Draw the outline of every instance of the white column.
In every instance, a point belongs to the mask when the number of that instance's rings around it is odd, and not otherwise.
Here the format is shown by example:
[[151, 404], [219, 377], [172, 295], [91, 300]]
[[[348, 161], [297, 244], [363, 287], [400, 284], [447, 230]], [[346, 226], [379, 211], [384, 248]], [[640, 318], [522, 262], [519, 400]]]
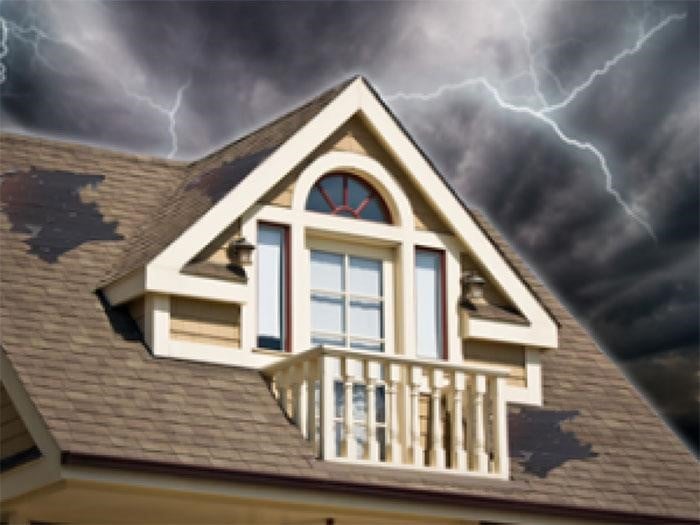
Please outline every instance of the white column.
[[474, 439], [473, 443], [474, 447], [475, 470], [480, 473], [486, 473], [488, 469], [488, 458], [485, 448], [484, 402], [484, 396], [486, 389], [486, 377], [482, 374], [475, 375], [475, 382], [473, 394], [473, 417]]
[[423, 449], [420, 442], [420, 388], [422, 381], [422, 368], [414, 365], [411, 369], [411, 394], [411, 445], [413, 453], [413, 464], [416, 466], [424, 466], [424, 462]]
[[392, 464], [401, 464], [403, 461], [403, 456], [400, 439], [398, 391], [401, 374], [401, 365], [397, 364], [389, 364], [387, 374], [387, 393], [389, 413], [387, 419], [387, 442], [390, 456]]
[[443, 433], [441, 403], [441, 392], [443, 380], [443, 375], [442, 370], [436, 368], [432, 370], [431, 377], [431, 429], [432, 437], [431, 460], [432, 466], [439, 468], [445, 468], [445, 453], [443, 443]]
[[416, 353], [415, 340], [416, 342], [416, 328], [415, 315], [416, 307], [414, 299], [414, 294], [415, 284], [414, 280], [415, 258], [415, 248], [413, 243], [403, 242], [400, 247], [400, 256], [399, 260], [400, 268], [400, 285], [401, 296], [399, 318], [402, 319], [401, 328], [401, 340], [402, 353], [409, 357], [415, 357]]
[[335, 358], [324, 355], [319, 359], [320, 397], [320, 456], [324, 459], [335, 457], [335, 434], [333, 426], [334, 403], [333, 374]]
[[379, 462], [379, 444], [377, 440], [376, 429], [376, 383], [380, 376], [380, 364], [368, 359], [367, 364], [365, 377], [366, 385], [366, 398], [367, 402], [366, 419], [368, 447], [368, 459], [374, 462]]
[[494, 441], [493, 445], [494, 455], [494, 471], [507, 478], [509, 474], [508, 440], [507, 431], [507, 410], [504, 393], [506, 382], [506, 377], [497, 377], [492, 382], [492, 391], [493, 431], [492, 433]]
[[153, 354], [159, 356], [169, 356], [170, 332], [170, 296], [163, 294], [156, 294], [150, 293], [146, 295], [144, 309], [145, 334], [144, 334], [146, 342]]
[[460, 371], [453, 371], [452, 392], [453, 396], [452, 405], [452, 468], [456, 470], [465, 470], [467, 466], [464, 446], [463, 425], [463, 398], [465, 383], [464, 373]]
[[306, 411], [307, 422], [305, 436], [311, 443], [314, 450], [316, 445], [316, 398], [315, 392], [316, 370], [316, 366], [314, 362], [309, 361], [309, 362], [304, 363], [304, 375], [306, 379], [306, 402], [307, 406]]
[[287, 415], [288, 385], [288, 370], [284, 370], [279, 372], [276, 379], [278, 398], [278, 403], [284, 414]]
[[356, 446], [354, 434], [353, 397], [353, 387], [355, 379], [355, 360], [347, 357], [344, 360], [344, 431], [343, 448], [344, 456], [350, 459], [356, 459]]

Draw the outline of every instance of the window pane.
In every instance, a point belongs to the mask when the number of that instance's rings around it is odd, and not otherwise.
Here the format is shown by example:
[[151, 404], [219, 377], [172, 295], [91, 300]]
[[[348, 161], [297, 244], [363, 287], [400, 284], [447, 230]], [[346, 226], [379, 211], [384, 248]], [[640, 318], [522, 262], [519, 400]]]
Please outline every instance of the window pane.
[[336, 207], [342, 206], [344, 202], [343, 195], [343, 176], [331, 176], [326, 178], [320, 182], [320, 186], [323, 188], [334, 203]]
[[368, 438], [367, 437], [367, 430], [366, 425], [356, 423], [353, 428], [354, 432], [356, 447], [356, 459], [363, 459], [366, 455]]
[[336, 457], [340, 457], [342, 453], [342, 443], [344, 435], [344, 426], [342, 422], [335, 422], [335, 439]]
[[356, 257], [349, 257], [349, 262], [348, 291], [353, 294], [377, 297], [382, 296], [382, 261], [375, 259]]
[[370, 194], [366, 186], [362, 184], [358, 181], [352, 178], [348, 178], [348, 205], [353, 209], [357, 209], [358, 207]]
[[441, 357], [442, 343], [442, 300], [441, 254], [436, 252], [418, 250], [416, 254], [416, 297], [417, 355], [421, 357], [436, 358]]
[[328, 290], [340, 292], [344, 290], [343, 265], [343, 255], [313, 250], [311, 253], [311, 288], [318, 290]]
[[376, 387], [376, 392], [375, 396], [376, 402], [376, 419], [377, 423], [385, 423], [386, 413], [386, 409], [385, 388], [382, 384]]
[[265, 348], [282, 349], [283, 343], [284, 293], [284, 230], [278, 227], [260, 226], [258, 232], [258, 345]]
[[367, 205], [363, 209], [359, 216], [363, 219], [378, 222], [389, 222], [389, 219], [386, 215], [383, 207], [377, 200], [374, 196]]
[[308, 210], [327, 213], [331, 210], [327, 202], [326, 202], [318, 188], [314, 186], [309, 195], [306, 205], [306, 209]]
[[367, 405], [366, 396], [366, 389], [365, 385], [361, 384], [353, 384], [353, 417], [354, 421], [359, 421], [363, 422], [366, 421], [366, 409]]
[[311, 300], [311, 323], [313, 331], [328, 332], [336, 334], [342, 334], [345, 332], [344, 321], [344, 301], [342, 297], [334, 297], [312, 293]]
[[359, 336], [374, 339], [382, 339], [382, 304], [376, 301], [370, 300], [351, 299], [349, 303], [349, 334], [352, 336]]
[[340, 381], [334, 381], [335, 417], [338, 418], [344, 418], [344, 402], [345, 397], [344, 392], [344, 384]]

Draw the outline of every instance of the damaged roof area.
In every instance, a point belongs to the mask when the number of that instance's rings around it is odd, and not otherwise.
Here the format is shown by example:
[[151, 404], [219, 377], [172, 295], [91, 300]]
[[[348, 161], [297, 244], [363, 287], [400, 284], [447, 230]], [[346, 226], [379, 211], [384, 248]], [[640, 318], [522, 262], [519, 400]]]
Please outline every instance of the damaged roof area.
[[511, 481], [497, 482], [444, 474], [334, 464], [316, 460], [309, 445], [281, 412], [261, 375], [255, 370], [151, 357], [124, 309], [110, 307], [94, 292], [107, 276], [122, 276], [148, 261], [207, 210], [292, 133], [301, 127], [342, 89], [343, 84], [271, 124], [198, 162], [186, 164], [117, 153], [91, 147], [7, 134], [0, 139], [0, 239], [2, 347], [67, 461], [107, 462], [129, 468], [128, 464], [168, 465], [183, 473], [227, 472], [252, 479], [258, 476], [284, 484], [294, 480], [327, 490], [369, 487], [401, 497], [448, 497], [454, 502], [516, 505], [632, 517], [639, 522], [663, 519], [697, 519], [698, 463], [578, 323], [547, 290], [480, 213], [471, 213], [482, 229], [561, 325], [559, 350], [542, 355], [544, 406], [540, 409], [510, 409]]

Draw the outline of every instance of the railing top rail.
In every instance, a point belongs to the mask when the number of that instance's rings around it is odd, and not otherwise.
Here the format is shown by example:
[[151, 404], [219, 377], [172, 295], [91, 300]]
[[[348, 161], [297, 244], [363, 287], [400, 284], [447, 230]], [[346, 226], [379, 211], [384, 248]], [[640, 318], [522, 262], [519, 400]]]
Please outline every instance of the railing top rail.
[[276, 373], [311, 359], [323, 356], [346, 357], [361, 360], [365, 359], [384, 362], [390, 364], [398, 364], [410, 366], [418, 366], [448, 370], [460, 371], [470, 374], [481, 374], [499, 377], [506, 377], [509, 373], [508, 368], [491, 365], [478, 365], [458, 363], [444, 361], [416, 358], [400, 355], [356, 350], [327, 346], [317, 346], [301, 352], [292, 354], [285, 359], [276, 362], [264, 367], [261, 371], [264, 375], [271, 377]]

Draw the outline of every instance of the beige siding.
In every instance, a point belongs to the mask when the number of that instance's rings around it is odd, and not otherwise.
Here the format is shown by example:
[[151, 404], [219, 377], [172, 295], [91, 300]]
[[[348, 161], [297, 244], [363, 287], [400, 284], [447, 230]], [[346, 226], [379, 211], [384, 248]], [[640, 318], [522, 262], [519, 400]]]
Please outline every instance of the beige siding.
[[170, 330], [172, 339], [235, 347], [240, 347], [240, 306], [236, 304], [214, 302], [178, 297], [171, 297], [171, 311]]
[[471, 341], [463, 341], [463, 355], [466, 363], [477, 364], [487, 364], [507, 367], [510, 373], [507, 382], [512, 385], [526, 387], [525, 360], [525, 349], [520, 346], [499, 344], [495, 343]]
[[24, 424], [11, 401], [4, 387], [0, 387], [0, 458], [5, 459], [24, 451], [31, 449], [35, 444]]

